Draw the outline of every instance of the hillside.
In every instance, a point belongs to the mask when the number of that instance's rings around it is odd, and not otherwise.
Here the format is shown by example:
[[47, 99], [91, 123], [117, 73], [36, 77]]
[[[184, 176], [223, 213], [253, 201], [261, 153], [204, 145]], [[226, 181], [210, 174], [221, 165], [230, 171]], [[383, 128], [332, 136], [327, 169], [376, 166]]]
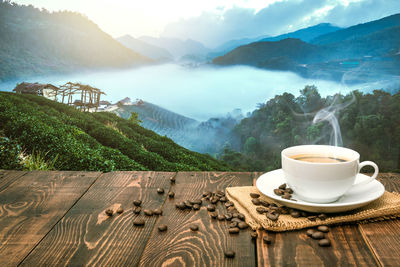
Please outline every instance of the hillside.
[[116, 40], [128, 48], [133, 50], [133, 51], [152, 59], [156, 61], [162, 61], [160, 62], [170, 61], [174, 58], [173, 57], [166, 49], [152, 45], [128, 35], [125, 35], [118, 38], [116, 38]]
[[44, 10], [40, 10], [31, 6], [22, 6], [1, 1], [0, 3], [0, 81], [22, 77], [27, 77], [35, 75], [42, 75], [75, 71], [80, 69], [113, 68], [128, 67], [151, 62], [151, 60], [125, 47], [116, 41], [112, 37], [105, 33], [95, 24], [81, 14], [66, 11], [50, 13]]
[[55, 165], [57, 170], [92, 170], [107, 171], [124, 170], [195, 171], [217, 170], [222, 171], [232, 169], [208, 155], [193, 152], [178, 145], [168, 138], [160, 136], [134, 123], [108, 112], [88, 113], [81, 112], [72, 107], [49, 100], [43, 97], [31, 95], [18, 95], [11, 93], [0, 92], [0, 137], [5, 136], [17, 142], [28, 155], [40, 152], [50, 159], [58, 158]]

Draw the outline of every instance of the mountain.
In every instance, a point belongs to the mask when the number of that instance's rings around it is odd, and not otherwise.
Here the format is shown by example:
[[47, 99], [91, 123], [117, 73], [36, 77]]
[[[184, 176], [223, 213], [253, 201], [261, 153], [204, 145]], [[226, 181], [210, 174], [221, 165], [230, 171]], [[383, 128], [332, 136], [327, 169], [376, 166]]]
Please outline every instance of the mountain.
[[147, 43], [141, 40], [131, 37], [133, 36], [127, 35], [125, 35], [118, 38], [116, 38], [116, 40], [128, 48], [133, 50], [133, 51], [143, 55], [156, 61], [169, 61], [173, 59], [173, 57], [167, 50]]
[[50, 100], [40, 96], [0, 92], [0, 140], [5, 137], [16, 142], [24, 154], [30, 155], [40, 153], [50, 160], [56, 159], [55, 168], [59, 170], [104, 171], [129, 170], [180, 171], [225, 171], [232, 169], [208, 155], [196, 153], [179, 146], [170, 139], [159, 135], [138, 125], [132, 121], [121, 118], [109, 112], [82, 112], [73, 107]]
[[194, 40], [188, 39], [184, 41], [177, 38], [171, 38], [161, 37], [159, 38], [147, 36], [143, 36], [138, 39], [149, 44], [166, 49], [168, 51], [173, 55], [175, 59], [179, 59], [186, 55], [206, 55], [211, 50], [206, 47], [201, 43]]
[[328, 23], [322, 23], [309, 27], [305, 28], [292, 32], [280, 35], [274, 37], [270, 37], [258, 40], [261, 42], [270, 41], [278, 41], [289, 38], [294, 38], [299, 39], [305, 42], [308, 42], [317, 37], [328, 33], [337, 31], [343, 28], [341, 28]]
[[0, 81], [21, 77], [70, 72], [85, 69], [103, 69], [129, 67], [137, 65], [150, 63], [151, 60], [123, 46], [101, 30], [97, 25], [81, 14], [65, 11], [49, 13], [45, 10], [40, 10], [31, 6], [23, 6], [8, 2], [0, 1]]
[[396, 26], [400, 26], [400, 14], [393, 14], [395, 15], [388, 16], [381, 19], [349, 27], [338, 31], [325, 34], [317, 37], [312, 40], [311, 39], [311, 43], [316, 44], [324, 44], [335, 43], [346, 40], [349, 40], [374, 33], [382, 30]]
[[250, 38], [246, 38], [230, 40], [213, 49], [213, 51], [208, 54], [208, 58], [212, 58], [223, 55], [232, 50], [242, 45], [245, 45], [262, 39], [268, 37], [266, 36], [257, 36], [259, 37]]

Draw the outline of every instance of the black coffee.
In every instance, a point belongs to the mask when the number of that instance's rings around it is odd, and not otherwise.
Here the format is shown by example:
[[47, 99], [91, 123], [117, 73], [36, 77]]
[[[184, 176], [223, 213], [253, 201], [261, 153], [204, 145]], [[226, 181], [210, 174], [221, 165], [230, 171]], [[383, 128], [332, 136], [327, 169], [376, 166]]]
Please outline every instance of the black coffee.
[[308, 162], [321, 163], [337, 163], [350, 161], [346, 159], [338, 157], [322, 155], [314, 154], [299, 154], [297, 155], [291, 156], [290, 158], [297, 160]]

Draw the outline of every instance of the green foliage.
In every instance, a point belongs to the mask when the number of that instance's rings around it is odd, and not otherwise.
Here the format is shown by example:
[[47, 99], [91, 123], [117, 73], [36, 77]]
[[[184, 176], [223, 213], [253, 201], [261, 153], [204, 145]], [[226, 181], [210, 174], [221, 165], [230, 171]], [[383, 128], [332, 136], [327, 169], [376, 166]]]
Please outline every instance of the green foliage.
[[316, 112], [323, 107], [329, 106], [333, 103], [338, 104], [346, 104], [346, 107], [337, 112], [336, 116], [340, 124], [344, 147], [351, 148], [359, 152], [362, 160], [371, 160], [377, 163], [381, 171], [400, 171], [400, 92], [393, 94], [376, 89], [373, 93], [364, 94], [356, 90], [346, 95], [338, 95], [321, 98], [315, 86], [307, 86], [300, 92], [300, 96], [296, 98], [292, 95], [286, 93], [276, 96], [265, 104], [260, 105], [248, 118], [242, 120], [236, 127], [233, 133], [241, 142], [241, 153], [235, 152], [229, 149], [222, 152], [218, 157], [232, 166], [240, 166], [241, 169], [251, 171], [265, 171], [280, 168], [280, 151], [286, 147], [304, 144], [329, 144], [332, 131], [330, 124], [326, 122], [311, 123]]
[[0, 169], [21, 169], [21, 158], [20, 160], [21, 149], [20, 145], [17, 142], [6, 137], [1, 137], [0, 135]]
[[139, 119], [139, 114], [136, 112], [131, 112], [131, 114], [128, 120], [133, 123], [136, 124], [140, 125], [139, 124], [143, 122]]
[[23, 158], [22, 163], [24, 167], [24, 169], [28, 171], [39, 170], [55, 170], [55, 164], [58, 158], [57, 154], [56, 157], [52, 159], [46, 159], [46, 157], [48, 153], [43, 153], [39, 151], [38, 152], [32, 151], [34, 152], [30, 155], [25, 156], [25, 158]]

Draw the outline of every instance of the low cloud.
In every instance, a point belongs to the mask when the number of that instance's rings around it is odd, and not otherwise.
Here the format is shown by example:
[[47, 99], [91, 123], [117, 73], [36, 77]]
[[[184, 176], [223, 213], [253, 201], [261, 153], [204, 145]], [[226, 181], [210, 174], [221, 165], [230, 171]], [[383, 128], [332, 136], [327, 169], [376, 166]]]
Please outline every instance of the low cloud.
[[200, 16], [181, 20], [167, 25], [164, 30], [162, 36], [175, 37], [186, 39], [193, 39], [203, 42], [206, 46], [213, 47], [217, 46], [229, 40], [250, 37], [256, 37], [264, 35], [276, 35], [323, 22], [329, 22], [336, 25], [344, 27], [376, 19], [396, 13], [400, 12], [400, 0], [363, 0], [355, 2], [349, 2], [346, 6], [343, 0], [287, 0], [273, 3], [257, 12], [255, 9], [236, 7], [223, 11], [217, 10], [210, 12], [203, 12]]

